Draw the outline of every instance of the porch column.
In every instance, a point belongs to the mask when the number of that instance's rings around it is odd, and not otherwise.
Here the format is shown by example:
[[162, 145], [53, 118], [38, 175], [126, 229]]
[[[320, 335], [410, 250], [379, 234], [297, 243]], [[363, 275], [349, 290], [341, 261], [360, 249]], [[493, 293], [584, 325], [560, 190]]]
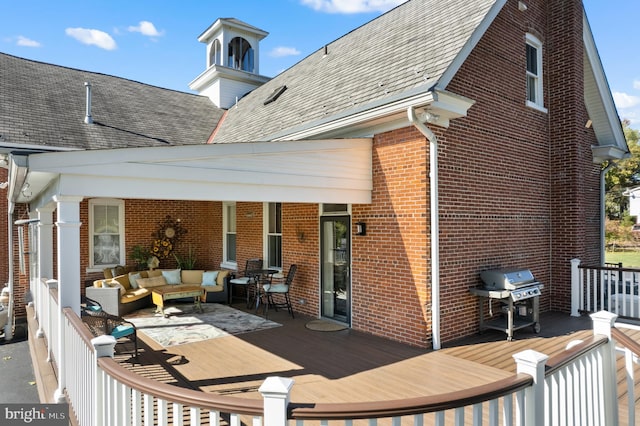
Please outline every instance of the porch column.
[[62, 308], [69, 307], [80, 317], [80, 224], [79, 205], [83, 197], [55, 196], [54, 200], [57, 204], [57, 211], [58, 215], [56, 224], [57, 230], [57, 265], [59, 310], [58, 321], [58, 352], [57, 356], [58, 366], [58, 388], [56, 392], [56, 401], [65, 402], [64, 390], [66, 386], [66, 372], [65, 335], [65, 320]]
[[[38, 246], [37, 250], [38, 254], [38, 274], [35, 295], [34, 294], [35, 307], [34, 311], [36, 316], [42, 315], [44, 304], [44, 298], [48, 296], [48, 292], [45, 292], [45, 287], [42, 279], [53, 279], [53, 224], [52, 220], [54, 208], [43, 207], [36, 210], [38, 214], [39, 223], [38, 224]], [[38, 337], [43, 337], [44, 333], [42, 326], [43, 320], [38, 318], [38, 329], [36, 335]]]

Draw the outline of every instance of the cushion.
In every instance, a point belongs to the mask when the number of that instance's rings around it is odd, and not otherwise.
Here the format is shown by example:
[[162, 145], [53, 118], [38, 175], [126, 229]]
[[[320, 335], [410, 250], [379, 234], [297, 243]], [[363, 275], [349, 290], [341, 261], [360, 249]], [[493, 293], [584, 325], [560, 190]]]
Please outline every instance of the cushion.
[[181, 271], [180, 269], [176, 269], [174, 270], [165, 270], [161, 271], [163, 276], [166, 281], [167, 284], [172, 285], [180, 284], [181, 282]]
[[137, 280], [143, 277], [141, 275], [140, 273], [129, 273], [129, 282], [132, 289], [137, 289], [138, 287]]
[[221, 270], [223, 271], [219, 271], [217, 276], [216, 279], [216, 283], [219, 285], [224, 285], [224, 281], [227, 276], [229, 275], [229, 271], [227, 270]]
[[122, 285], [125, 290], [129, 290], [131, 287], [128, 274], [125, 274], [114, 277], [111, 281], [111, 282], [116, 281], [121, 285]]
[[116, 338], [124, 337], [134, 333], [135, 330], [133, 326], [128, 324], [122, 324], [117, 326], [112, 329], [111, 335]]
[[162, 275], [159, 276], [147, 278], [142, 278], [137, 280], [139, 287], [144, 288], [150, 288], [157, 287], [165, 285], [167, 285], [167, 283], [165, 279]]
[[162, 271], [160, 270], [150, 270], [146, 272], [148, 273], [147, 274], [148, 278], [159, 277], [157, 276], [162, 276]]
[[[119, 291], [121, 298], [126, 292], [126, 290], [123, 285], [119, 282], [115, 280], [114, 280], [106, 282], [106, 283], [108, 287], [117, 287], [121, 290]], [[103, 285], [104, 287], [104, 282]]]
[[112, 270], [112, 268], [107, 268], [103, 269], [103, 274], [105, 279], [110, 279], [114, 277]]
[[201, 285], [206, 286], [212, 286], [217, 284], [217, 283], [216, 279], [219, 273], [218, 271], [207, 271], [203, 273], [202, 278]]
[[200, 285], [202, 282], [202, 278], [203, 270], [181, 270], [181, 283], [183, 284]]
[[230, 282], [234, 284], [238, 284], [245, 285], [249, 284], [249, 283], [251, 279], [250, 277], [241, 277], [233, 279]]

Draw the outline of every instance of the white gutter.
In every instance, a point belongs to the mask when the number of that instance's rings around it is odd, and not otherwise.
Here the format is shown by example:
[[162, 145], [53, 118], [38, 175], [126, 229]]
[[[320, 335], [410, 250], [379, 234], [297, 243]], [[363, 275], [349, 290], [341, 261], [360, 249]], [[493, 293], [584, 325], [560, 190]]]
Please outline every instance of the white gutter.
[[415, 113], [414, 107], [409, 107], [407, 110], [409, 120], [428, 140], [430, 144], [430, 168], [429, 172], [430, 182], [430, 212], [431, 238], [431, 300], [433, 349], [438, 351], [441, 347], [440, 336], [440, 305], [439, 238], [438, 179], [438, 151], [437, 138], [433, 132], [423, 123], [418, 119]]

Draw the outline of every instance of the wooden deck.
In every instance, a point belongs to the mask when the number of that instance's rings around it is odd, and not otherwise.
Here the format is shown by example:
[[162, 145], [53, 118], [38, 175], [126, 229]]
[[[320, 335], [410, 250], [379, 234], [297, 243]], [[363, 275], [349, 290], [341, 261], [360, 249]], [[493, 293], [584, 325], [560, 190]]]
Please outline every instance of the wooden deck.
[[506, 334], [493, 330], [448, 344], [442, 350], [433, 352], [351, 330], [332, 332], [309, 331], [304, 325], [312, 318], [297, 315], [294, 320], [284, 311], [270, 313], [270, 319], [280, 323], [282, 327], [234, 336], [230, 336], [165, 348], [139, 332], [142, 342], [138, 363], [127, 362], [129, 355], [123, 352], [117, 356], [127, 367], [141, 375], [177, 385], [204, 391], [250, 398], [261, 398], [257, 390], [267, 376], [292, 377], [295, 381], [291, 397], [291, 402], [356, 402], [400, 399], [464, 389], [506, 377], [516, 371], [512, 355], [525, 349], [534, 349], [549, 355], [562, 351], [569, 341], [591, 335], [591, 322], [588, 317], [572, 318], [567, 314], [543, 314], [541, 320], [542, 330], [539, 335], [527, 330], [517, 331], [512, 342], [506, 342]]

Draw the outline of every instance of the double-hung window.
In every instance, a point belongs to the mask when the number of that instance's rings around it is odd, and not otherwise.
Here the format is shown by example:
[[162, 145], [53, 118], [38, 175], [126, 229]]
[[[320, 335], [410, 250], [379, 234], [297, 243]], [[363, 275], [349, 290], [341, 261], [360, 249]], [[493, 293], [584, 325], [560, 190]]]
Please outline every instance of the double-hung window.
[[526, 102], [528, 106], [547, 112], [544, 106], [542, 69], [543, 69], [542, 58], [542, 44], [537, 38], [530, 34], [526, 34]]
[[223, 209], [223, 263], [230, 267], [237, 265], [236, 248], [236, 202], [223, 202]]
[[265, 261], [266, 259], [265, 266], [269, 268], [278, 269], [282, 270], [282, 224], [281, 203], [267, 203], [265, 206]]
[[89, 232], [90, 268], [99, 268], [126, 264], [125, 238], [124, 219], [124, 200], [98, 199], [91, 199], [89, 202]]

